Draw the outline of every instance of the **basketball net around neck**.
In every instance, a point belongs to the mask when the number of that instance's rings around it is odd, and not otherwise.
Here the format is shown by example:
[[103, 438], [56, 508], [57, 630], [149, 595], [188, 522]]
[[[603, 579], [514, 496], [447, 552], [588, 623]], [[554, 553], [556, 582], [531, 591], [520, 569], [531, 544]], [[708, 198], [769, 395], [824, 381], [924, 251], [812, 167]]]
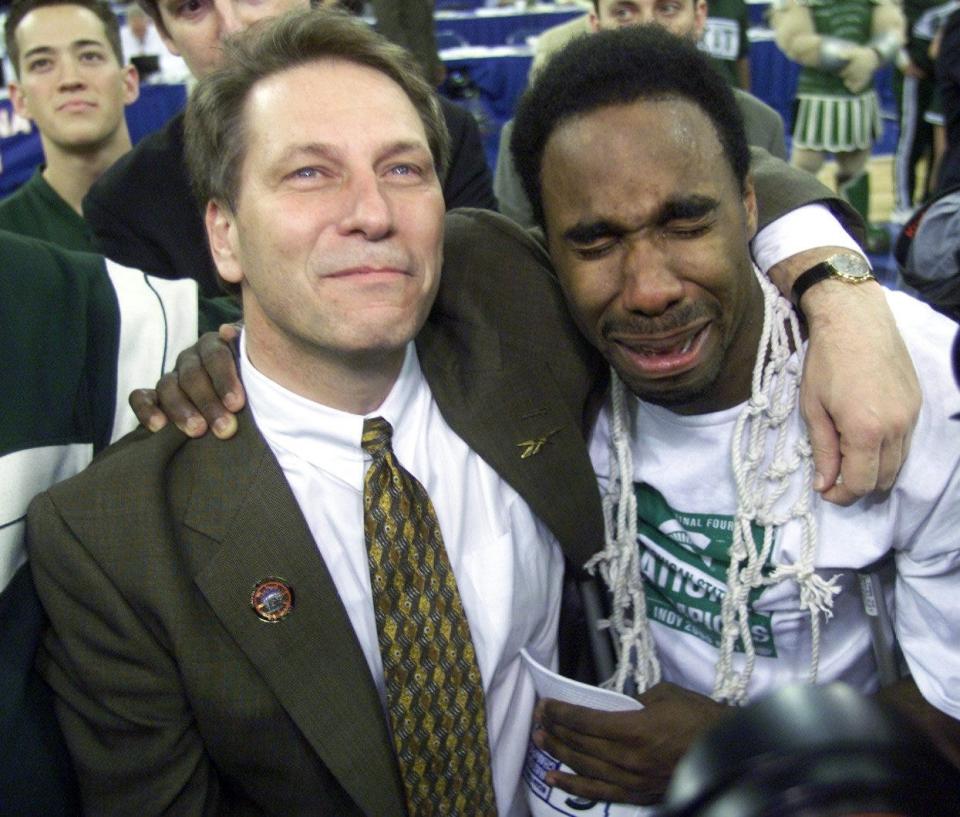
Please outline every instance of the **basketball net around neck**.
[[[799, 586], [801, 607], [810, 612], [812, 651], [808, 682], [817, 682], [822, 620], [832, 617], [833, 596], [839, 592], [836, 575], [827, 581], [813, 572], [818, 538], [816, 524], [811, 508], [813, 469], [812, 450], [805, 430], [792, 445], [789, 441], [790, 419], [797, 405], [803, 350], [798, 319], [791, 305], [761, 273], [754, 267], [763, 295], [764, 309], [762, 333], [752, 378], [751, 395], [736, 422], [732, 444], [732, 475], [736, 485], [737, 500], [726, 589], [721, 608], [720, 646], [712, 698], [732, 704], [743, 704], [757, 657], [747, 614], [751, 591], [791, 579]], [[612, 597], [611, 615], [601, 625], [610, 629], [617, 654], [617, 671], [604, 685], [623, 692], [631, 680], [640, 694], [660, 680], [661, 671], [648, 620], [640, 562], [641, 546], [637, 537], [637, 506], [633, 483], [632, 426], [629, 393], [617, 374], [611, 370], [611, 460], [609, 489], [603, 498], [606, 547], [587, 563], [586, 568], [601, 575]], [[768, 564], [778, 529], [793, 519], [799, 521], [802, 539], [799, 558], [794, 565]], [[754, 543], [753, 526], [762, 530], [761, 544]], [[733, 661], [737, 646], [745, 654], [742, 662]]]

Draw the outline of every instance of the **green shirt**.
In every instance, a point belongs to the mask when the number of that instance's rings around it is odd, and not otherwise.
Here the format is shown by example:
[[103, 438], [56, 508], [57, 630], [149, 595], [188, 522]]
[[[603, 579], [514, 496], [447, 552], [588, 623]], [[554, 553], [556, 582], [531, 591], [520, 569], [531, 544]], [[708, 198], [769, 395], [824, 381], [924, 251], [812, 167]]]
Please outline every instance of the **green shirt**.
[[22, 235], [48, 241], [66, 249], [90, 252], [94, 250], [92, 232], [86, 222], [47, 182], [42, 175], [45, 166], [40, 166], [27, 182], [0, 202], [0, 228]]
[[[865, 44], [870, 41], [873, 13], [876, 0], [805, 0], [802, 4], [808, 7], [817, 33], [849, 41], [858, 44]], [[805, 67], [801, 70], [796, 93], [829, 96], [849, 97], [854, 96], [846, 87], [840, 77], [814, 68]]]
[[81, 471], [98, 451], [136, 425], [125, 399], [133, 387], [152, 384], [175, 360], [177, 353], [195, 340], [198, 328], [237, 318], [237, 308], [227, 299], [201, 300], [199, 314], [196, 281], [155, 279], [89, 253], [67, 252], [52, 244], [0, 231], [0, 323], [5, 341], [0, 350], [0, 478], [0, 732], [6, 738], [0, 742], [0, 814], [72, 817], [80, 814], [73, 774], [53, 712], [50, 691], [33, 672], [34, 655], [46, 621], [24, 563], [24, 519], [28, 503], [35, 494]]
[[738, 60], [749, 55], [748, 26], [748, 14], [745, 0], [711, 0], [708, 4], [708, 16], [700, 44], [701, 49], [709, 54], [714, 65], [728, 80], [734, 87], [739, 87], [739, 78], [736, 68]]

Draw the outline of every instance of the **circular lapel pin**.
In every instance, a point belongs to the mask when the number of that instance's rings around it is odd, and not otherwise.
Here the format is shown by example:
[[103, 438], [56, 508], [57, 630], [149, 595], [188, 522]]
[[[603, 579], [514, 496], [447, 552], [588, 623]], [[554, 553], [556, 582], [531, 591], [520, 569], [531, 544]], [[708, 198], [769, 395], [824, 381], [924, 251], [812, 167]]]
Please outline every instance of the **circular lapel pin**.
[[259, 581], [255, 586], [251, 596], [251, 606], [259, 618], [265, 622], [274, 623], [279, 621], [291, 612], [294, 602], [293, 588], [281, 579], [273, 577]]

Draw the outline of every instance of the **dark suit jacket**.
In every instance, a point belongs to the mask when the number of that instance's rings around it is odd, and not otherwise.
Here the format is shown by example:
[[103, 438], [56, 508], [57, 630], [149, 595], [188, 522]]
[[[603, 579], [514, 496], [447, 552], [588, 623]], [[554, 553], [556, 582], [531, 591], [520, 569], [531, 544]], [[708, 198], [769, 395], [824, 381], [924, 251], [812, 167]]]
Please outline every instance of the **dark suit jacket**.
[[[84, 198], [83, 212], [94, 233], [94, 243], [97, 251], [118, 262], [166, 278], [195, 278], [205, 296], [212, 297], [223, 294], [208, 247], [201, 209], [192, 194], [184, 161], [183, 115], [179, 114], [159, 131], [143, 139], [134, 149], [119, 159], [93, 186]], [[451, 164], [443, 186], [447, 208], [474, 207], [496, 209], [491, 177], [475, 120], [467, 111], [446, 100], [442, 100], [444, 116], [451, 135]]]
[[[380, 702], [346, 613], [277, 462], [247, 414], [236, 439], [224, 444], [210, 438], [190, 442], [175, 430], [130, 437], [82, 474], [37, 499], [30, 513], [29, 540], [37, 587], [54, 625], [38, 664], [60, 699], [58, 712], [76, 764], [86, 807], [91, 814], [172, 814], [404, 815], [403, 797]], [[417, 341], [420, 363], [448, 423], [527, 500], [535, 514], [556, 534], [571, 561], [580, 564], [602, 544], [602, 524], [595, 482], [582, 437], [583, 411], [599, 362], [577, 337], [539, 247], [505, 219], [463, 213], [448, 218], [449, 241], [473, 263], [445, 270], [439, 298]], [[250, 593], [259, 579], [279, 575], [294, 587], [294, 612], [278, 624], [264, 624], [250, 608]], [[519, 443], [558, 430], [537, 455], [522, 459]], [[504, 267], [504, 251], [516, 262]]]
[[734, 87], [733, 92], [743, 119], [748, 144], [765, 149], [769, 154], [785, 161], [788, 157], [785, 141], [785, 129], [783, 120], [777, 111], [752, 94]]

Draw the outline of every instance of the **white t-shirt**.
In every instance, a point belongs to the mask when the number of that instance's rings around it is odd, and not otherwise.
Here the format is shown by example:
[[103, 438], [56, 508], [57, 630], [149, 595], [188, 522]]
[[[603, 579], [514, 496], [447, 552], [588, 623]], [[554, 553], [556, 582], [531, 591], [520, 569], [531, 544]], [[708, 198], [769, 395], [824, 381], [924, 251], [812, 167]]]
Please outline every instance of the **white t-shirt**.
[[[520, 650], [525, 647], [541, 663], [555, 667], [563, 562], [560, 545], [519, 494], [448, 426], [436, 405], [411, 342], [399, 378], [380, 407], [366, 416], [383, 416], [393, 427], [392, 447], [400, 463], [423, 484], [435, 508], [445, 546], [468, 619], [485, 693], [494, 785], [499, 813], [505, 817], [525, 816], [527, 809], [520, 787], [521, 770], [527, 747], [535, 696], [532, 680], [522, 665]], [[371, 459], [360, 449], [364, 416], [337, 411], [290, 392], [255, 369], [247, 359], [244, 335], [241, 344], [241, 368], [251, 410], [260, 430], [284, 471], [355, 631], [384, 705], [385, 691], [363, 529], [363, 479]]]
[[[896, 568], [895, 588], [888, 588], [888, 605], [895, 609], [895, 631], [917, 685], [929, 703], [960, 719], [960, 421], [948, 419], [960, 411], [960, 394], [951, 372], [950, 351], [958, 326], [902, 293], [890, 293], [888, 298], [917, 370], [923, 392], [923, 405], [907, 461], [890, 496], [868, 497], [846, 508], [812, 498], [820, 541], [814, 566], [825, 579], [839, 575], [840, 593], [834, 598], [833, 618], [822, 625], [818, 682], [843, 680], [868, 693], [878, 686], [872, 644], [855, 572], [894, 553]], [[705, 415], [684, 416], [634, 398], [631, 410], [635, 492], [638, 502], [638, 533], [648, 612], [664, 679], [708, 695], [712, 691], [718, 655], [720, 616], [736, 502], [731, 453], [734, 425], [743, 406]], [[811, 623], [809, 613], [800, 607], [797, 583], [784, 581], [751, 594], [750, 626], [758, 657], [747, 692], [750, 697], [808, 677], [811, 661]], [[609, 405], [602, 413], [591, 439], [591, 456], [603, 490], [609, 482]], [[793, 521], [779, 529], [771, 560], [787, 564], [796, 562], [801, 548], [801, 523]], [[792, 440], [804, 431], [799, 410], [794, 410], [789, 431]]]

